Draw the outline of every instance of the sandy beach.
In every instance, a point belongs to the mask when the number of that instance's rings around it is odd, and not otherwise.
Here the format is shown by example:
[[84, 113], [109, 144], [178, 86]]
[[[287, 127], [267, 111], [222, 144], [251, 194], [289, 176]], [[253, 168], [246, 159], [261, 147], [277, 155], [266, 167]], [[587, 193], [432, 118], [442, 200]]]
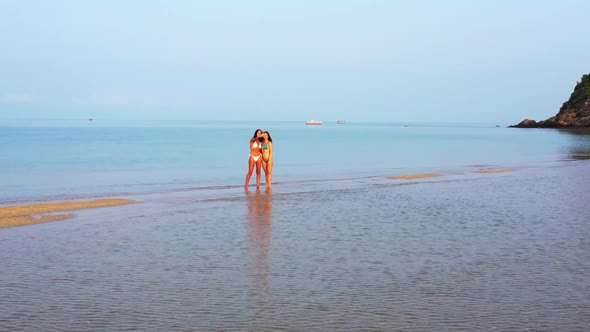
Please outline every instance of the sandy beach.
[[20, 226], [65, 220], [73, 217], [73, 214], [44, 215], [47, 214], [97, 208], [111, 207], [130, 204], [136, 204], [141, 202], [125, 199], [102, 199], [90, 201], [76, 201], [20, 206], [12, 206], [0, 208], [0, 228]]

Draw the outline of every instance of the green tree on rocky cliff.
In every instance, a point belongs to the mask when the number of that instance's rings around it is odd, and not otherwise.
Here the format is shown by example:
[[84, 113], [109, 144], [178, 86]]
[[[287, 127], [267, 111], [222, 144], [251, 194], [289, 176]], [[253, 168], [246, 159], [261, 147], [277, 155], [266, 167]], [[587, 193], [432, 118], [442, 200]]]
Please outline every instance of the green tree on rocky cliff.
[[590, 99], [590, 74], [582, 75], [582, 80], [576, 84], [575, 88], [570, 97], [567, 108], [571, 110], [579, 110], [583, 106], [586, 101]]

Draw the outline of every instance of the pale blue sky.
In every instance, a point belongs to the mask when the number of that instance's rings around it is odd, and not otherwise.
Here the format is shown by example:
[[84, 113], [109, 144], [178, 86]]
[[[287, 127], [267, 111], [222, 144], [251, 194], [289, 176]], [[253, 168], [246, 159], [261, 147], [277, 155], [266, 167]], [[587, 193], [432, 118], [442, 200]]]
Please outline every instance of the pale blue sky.
[[487, 1], [458, 0], [356, 1], [337, 0], [327, 1], [148, 1], [59, 1], [0, 0], [0, 121], [8, 119], [48, 119], [57, 118], [213, 120], [329, 120], [407, 122], [469, 122], [516, 123], [526, 117], [541, 120], [555, 114], [582, 75], [590, 72], [590, 46], [587, 23], [590, 0], [509, 0]]

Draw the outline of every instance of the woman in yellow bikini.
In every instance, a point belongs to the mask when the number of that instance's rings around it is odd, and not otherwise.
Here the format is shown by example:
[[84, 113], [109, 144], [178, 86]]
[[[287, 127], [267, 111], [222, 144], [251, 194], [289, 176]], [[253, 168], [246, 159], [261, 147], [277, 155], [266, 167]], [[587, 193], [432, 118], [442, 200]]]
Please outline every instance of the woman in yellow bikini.
[[261, 180], [261, 172], [260, 170], [262, 162], [262, 152], [261, 154], [262, 143], [260, 140], [263, 133], [261, 129], [257, 129], [254, 134], [250, 141], [250, 153], [248, 161], [249, 169], [246, 178], [245, 187], [247, 190], [255, 165], [256, 167], [256, 187], [259, 188]]
[[273, 158], [273, 145], [271, 136], [269, 132], [265, 131], [262, 135], [264, 140], [261, 147], [262, 155], [262, 165], [265, 172], [266, 187], [270, 189], [272, 185], [272, 180]]

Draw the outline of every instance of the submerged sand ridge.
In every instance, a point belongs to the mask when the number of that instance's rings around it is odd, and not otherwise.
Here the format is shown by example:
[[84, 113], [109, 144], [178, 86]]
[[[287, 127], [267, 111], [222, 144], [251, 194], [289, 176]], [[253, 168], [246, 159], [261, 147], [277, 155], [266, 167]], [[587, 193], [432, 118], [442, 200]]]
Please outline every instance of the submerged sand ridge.
[[48, 215], [37, 217], [34, 216], [50, 213], [88, 209], [96, 208], [111, 207], [130, 204], [136, 204], [141, 202], [132, 200], [120, 199], [100, 199], [102, 200], [63, 202], [55, 203], [39, 204], [23, 206], [12, 206], [0, 208], [0, 228], [19, 226], [64, 220], [74, 217], [74, 214], [52, 215]]
[[[431, 178], [443, 176], [443, 174], [433, 173], [429, 173], [427, 174], [411, 174], [407, 175], [391, 176], [387, 177], [388, 179], [397, 180], [405, 180], [416, 179]], [[516, 169], [486, 169], [484, 170], [478, 170], [472, 172], [482, 174], [492, 174], [497, 173], [512, 172]], [[459, 173], [455, 172], [454, 174], [462, 174], [464, 173]]]
[[[20, 226], [43, 223], [69, 219], [75, 216], [74, 214], [54, 214], [60, 212], [99, 208], [142, 203], [138, 201], [123, 199], [102, 199], [90, 201], [76, 201], [17, 206], [0, 207], [0, 228]], [[400, 180], [423, 179], [440, 177], [446, 174], [430, 173], [424, 174], [412, 174], [386, 177], [392, 180]], [[485, 174], [512, 172], [516, 169], [484, 169], [480, 170], [472, 171], [474, 173]], [[456, 172], [451, 174], [465, 174]]]

